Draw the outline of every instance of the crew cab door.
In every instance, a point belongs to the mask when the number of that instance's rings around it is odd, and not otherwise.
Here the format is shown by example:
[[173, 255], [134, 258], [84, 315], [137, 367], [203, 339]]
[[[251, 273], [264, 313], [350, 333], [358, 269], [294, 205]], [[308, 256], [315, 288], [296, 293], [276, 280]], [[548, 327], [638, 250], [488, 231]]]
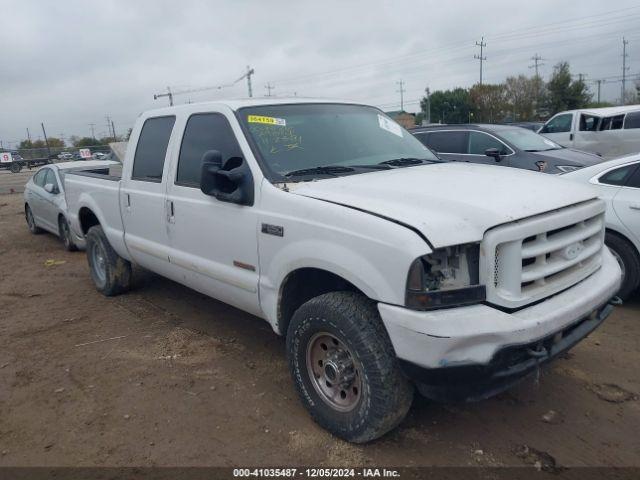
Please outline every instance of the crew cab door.
[[139, 132], [135, 132], [132, 136], [135, 142], [138, 133], [135, 151], [128, 154], [120, 189], [120, 206], [125, 232], [125, 242], [133, 260], [142, 266], [158, 273], [166, 275], [170, 274], [169, 263], [166, 206], [165, 202], [168, 164], [165, 160], [169, 154], [169, 147], [176, 116], [147, 117]]
[[561, 113], [553, 117], [540, 129], [539, 133], [561, 145], [567, 147], [574, 147], [574, 131], [573, 127], [574, 113]]
[[260, 316], [258, 293], [258, 209], [254, 206], [245, 206], [218, 200], [213, 196], [204, 194], [200, 189], [200, 181], [203, 155], [208, 151], [215, 150], [220, 151], [223, 162], [234, 157], [247, 158], [243, 153], [229, 120], [220, 112], [193, 113], [186, 119], [179, 150], [174, 151], [174, 169], [169, 182], [167, 200], [168, 215], [167, 219], [170, 242], [170, 261], [180, 282], [217, 299]]

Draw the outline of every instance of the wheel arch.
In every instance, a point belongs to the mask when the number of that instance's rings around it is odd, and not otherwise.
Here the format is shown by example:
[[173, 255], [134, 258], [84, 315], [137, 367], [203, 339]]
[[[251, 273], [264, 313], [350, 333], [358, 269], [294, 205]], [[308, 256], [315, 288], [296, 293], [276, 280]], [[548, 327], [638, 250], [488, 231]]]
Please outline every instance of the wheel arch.
[[278, 293], [277, 309], [276, 332], [285, 335], [293, 314], [303, 304], [309, 300], [322, 294], [334, 291], [352, 291], [368, 297], [363, 290], [339, 274], [323, 268], [309, 267], [301, 267], [289, 272], [282, 281]]

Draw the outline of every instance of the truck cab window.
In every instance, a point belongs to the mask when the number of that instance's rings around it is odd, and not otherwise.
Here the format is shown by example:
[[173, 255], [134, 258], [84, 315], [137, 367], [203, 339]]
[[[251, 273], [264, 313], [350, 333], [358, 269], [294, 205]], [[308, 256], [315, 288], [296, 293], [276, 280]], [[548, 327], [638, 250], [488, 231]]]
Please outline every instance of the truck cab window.
[[573, 116], [573, 114], [562, 114], [553, 118], [542, 127], [540, 133], [562, 133], [571, 131], [571, 127]]
[[230, 158], [243, 156], [241, 150], [230, 125], [224, 115], [216, 113], [208, 113], [206, 114], [195, 114], [190, 117], [186, 126], [179, 155], [177, 173], [175, 182], [177, 185], [199, 187], [200, 183], [202, 157], [207, 150], [216, 150], [220, 152], [224, 162]]
[[135, 180], [155, 182], [161, 182], [165, 158], [169, 141], [175, 120], [174, 116], [147, 118], [142, 128], [138, 141], [133, 164], [132, 179]]
[[624, 115], [619, 115], [615, 116], [603, 118], [601, 123], [600, 130], [615, 130], [622, 129], [624, 120]]

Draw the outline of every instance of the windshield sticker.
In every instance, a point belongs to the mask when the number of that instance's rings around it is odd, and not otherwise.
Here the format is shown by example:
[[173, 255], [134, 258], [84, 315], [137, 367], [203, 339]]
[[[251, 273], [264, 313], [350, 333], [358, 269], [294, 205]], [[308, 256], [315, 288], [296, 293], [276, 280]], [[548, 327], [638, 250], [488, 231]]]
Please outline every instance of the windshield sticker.
[[403, 137], [402, 128], [398, 124], [391, 120], [379, 114], [378, 115], [378, 119], [380, 128], [381, 128], [400, 137]]
[[264, 116], [253, 115], [249, 115], [247, 121], [250, 123], [256, 123], [281, 126], [286, 126], [286, 120], [284, 119], [272, 117]]
[[249, 127], [252, 134], [262, 151], [272, 154], [277, 154], [298, 149], [303, 149], [302, 142], [302, 136], [297, 134], [293, 128], [289, 127], [274, 129], [268, 126], [272, 124], [252, 124]]

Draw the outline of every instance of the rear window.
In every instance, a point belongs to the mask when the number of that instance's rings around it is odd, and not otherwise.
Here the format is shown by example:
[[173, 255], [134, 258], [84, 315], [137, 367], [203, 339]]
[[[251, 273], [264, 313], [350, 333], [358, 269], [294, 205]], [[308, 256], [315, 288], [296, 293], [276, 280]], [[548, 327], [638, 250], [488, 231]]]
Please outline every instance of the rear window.
[[427, 145], [434, 151], [442, 153], [448, 153], [467, 154], [468, 132], [464, 131], [451, 131], [441, 132], [437, 131], [429, 133], [427, 140]]
[[637, 165], [635, 164], [629, 164], [610, 171], [605, 174], [598, 179], [599, 183], [617, 186], [623, 186], [630, 175], [635, 169]]
[[132, 179], [137, 180], [155, 182], [161, 182], [166, 154], [169, 141], [175, 120], [174, 116], [148, 118], [144, 124], [138, 140], [133, 166]]
[[635, 129], [640, 128], [640, 111], [636, 112], [631, 112], [627, 114], [625, 119], [624, 122], [624, 128], [627, 129]]

